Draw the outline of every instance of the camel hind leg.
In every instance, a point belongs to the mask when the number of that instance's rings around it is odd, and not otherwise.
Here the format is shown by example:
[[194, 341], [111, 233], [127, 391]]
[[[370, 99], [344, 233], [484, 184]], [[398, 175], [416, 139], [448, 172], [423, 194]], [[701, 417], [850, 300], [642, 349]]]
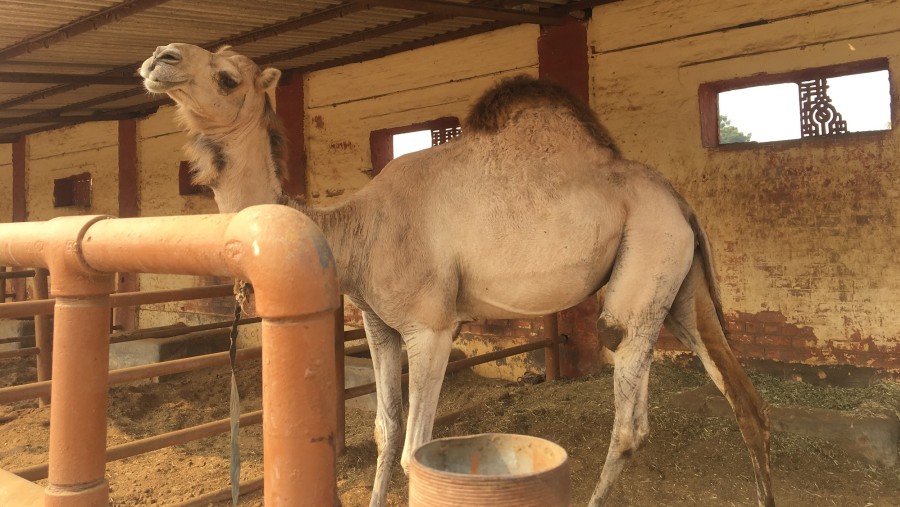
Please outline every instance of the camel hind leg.
[[664, 319], [690, 265], [693, 246], [693, 235], [690, 230], [675, 224], [661, 232], [657, 229], [627, 232], [609, 282], [604, 300], [604, 308], [598, 321], [598, 329], [604, 342], [615, 353], [614, 383], [615, 415], [608, 451], [599, 480], [588, 506], [598, 507], [606, 502], [614, 484], [634, 453], [643, 445], [649, 432], [648, 411], [648, 382], [653, 349]]
[[755, 389], [727, 343], [705, 273], [703, 260], [698, 253], [695, 257], [690, 271], [681, 288], [665, 321], [666, 328], [698, 356], [714, 383], [725, 396], [733, 409], [744, 441], [749, 450], [755, 477], [759, 506], [774, 506], [769, 458], [770, 444], [770, 431], [767, 405]]

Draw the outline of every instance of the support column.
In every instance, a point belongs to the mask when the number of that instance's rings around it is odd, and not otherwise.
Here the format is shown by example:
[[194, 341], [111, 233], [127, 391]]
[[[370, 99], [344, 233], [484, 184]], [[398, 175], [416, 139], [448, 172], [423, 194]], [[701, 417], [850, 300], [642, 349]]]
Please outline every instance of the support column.
[[287, 180], [284, 185], [285, 192], [293, 196], [305, 196], [307, 189], [306, 170], [307, 166], [305, 144], [305, 106], [303, 73], [292, 72], [282, 76], [280, 85], [276, 89], [276, 111], [285, 126], [288, 147], [287, 174]]
[[[569, 17], [563, 25], [542, 27], [538, 43], [539, 77], [560, 84], [588, 104], [590, 103], [590, 82], [587, 37], [587, 22]], [[559, 331], [569, 336], [569, 341], [560, 347], [562, 377], [572, 377], [585, 375], [595, 372], [602, 363], [596, 323], [599, 313], [599, 308], [594, 295], [585, 301], [558, 314]]]
[[[138, 172], [137, 131], [137, 120], [120, 120], [118, 127], [118, 180], [119, 184], [118, 193], [118, 217], [123, 218], [138, 217], [140, 214]], [[129, 331], [137, 329], [137, 307], [130, 306], [113, 309], [113, 323], [118, 329]], [[138, 276], [134, 273], [118, 273], [117, 284], [117, 292], [135, 292], [139, 290]]]
[[[12, 222], [22, 222], [27, 221], [26, 195], [27, 193], [26, 172], [27, 156], [27, 138], [23, 136], [12, 145]], [[26, 291], [26, 279], [15, 279], [10, 282], [11, 289], [14, 301], [23, 301], [27, 298]]]

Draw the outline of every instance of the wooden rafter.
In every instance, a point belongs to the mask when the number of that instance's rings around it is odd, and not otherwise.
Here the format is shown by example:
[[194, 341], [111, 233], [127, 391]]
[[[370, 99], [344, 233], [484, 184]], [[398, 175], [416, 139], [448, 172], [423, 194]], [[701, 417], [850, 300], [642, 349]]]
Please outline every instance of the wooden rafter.
[[[368, 8], [365, 4], [347, 3], [305, 14], [280, 22], [243, 33], [233, 37], [228, 37], [207, 43], [202, 46], [208, 49], [216, 49], [224, 45], [238, 45], [253, 42], [278, 35], [285, 32], [295, 30], [332, 19], [349, 15]], [[46, 98], [77, 89], [87, 84], [66, 83], [11, 99], [0, 103], [0, 109], [9, 108]], [[102, 72], [96, 75], [101, 77], [126, 75], [133, 74], [134, 70], [142, 64], [142, 60]]]
[[9, 59], [47, 47], [75, 36], [79, 34], [95, 30], [103, 26], [164, 3], [169, 0], [127, 0], [118, 4], [96, 12], [67, 24], [0, 50], [0, 61]]
[[[317, 63], [282, 70], [307, 72], [381, 57], [523, 23], [559, 24], [569, 12], [585, 9], [618, 0], [573, 1], [566, 4], [551, 4], [526, 0], [474, 0], [467, 3], [457, 3], [444, 0], [348, 0], [342, 3], [203, 44], [206, 49], [214, 50], [223, 45], [239, 46], [361, 12], [369, 9], [386, 8], [404, 10], [420, 14], [413, 17], [334, 37], [296, 48], [278, 51], [255, 58], [259, 64], [271, 64], [316, 54], [327, 50], [410, 30], [427, 24], [458, 17], [485, 20], [485, 22], [445, 33]], [[94, 97], [48, 110], [27, 112], [17, 108], [23, 116], [0, 118], [0, 128], [32, 124], [37, 126], [26, 130], [16, 129], [15, 134], [0, 134], [0, 143], [9, 142], [23, 135], [82, 122], [131, 118], [142, 115], [164, 103], [168, 103], [169, 99], [154, 100], [123, 108], [104, 109], [102, 105], [125, 99], [137, 97], [145, 93], [133, 71], [143, 62], [135, 62], [92, 75], [22, 72], [0, 72], [0, 82], [31, 83], [46, 83], [58, 85], [0, 102], [0, 109], [7, 109], [92, 85], [108, 85], [135, 86], [118, 92]], [[50, 44], [103, 25], [161, 3], [166, 0], [131, 0], [80, 19], [65, 26], [0, 51], [0, 58], [9, 51], [30, 51], [17, 48], [43, 40]], [[542, 8], [538, 10], [515, 10], [516, 6], [529, 3]]]
[[516, 10], [456, 3], [440, 0], [365, 0], [369, 5], [456, 17], [464, 17], [510, 23], [559, 24], [563, 21], [562, 16]]
[[93, 85], [134, 85], [139, 83], [139, 78], [132, 76], [100, 75], [84, 75], [52, 73], [14, 72], [0, 72], [0, 82], [13, 83], [39, 83], [62, 84]]

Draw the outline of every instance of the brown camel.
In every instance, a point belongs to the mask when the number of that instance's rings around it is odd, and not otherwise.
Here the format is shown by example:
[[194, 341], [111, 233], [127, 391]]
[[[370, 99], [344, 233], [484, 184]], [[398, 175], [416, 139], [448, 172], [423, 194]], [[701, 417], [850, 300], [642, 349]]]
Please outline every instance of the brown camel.
[[606, 286], [605, 302], [597, 327], [615, 358], [614, 388], [616, 412], [608, 454], [590, 504], [603, 505], [617, 476], [648, 435], [648, 379], [653, 347], [662, 323], [700, 358], [712, 380], [729, 400], [750, 453], [760, 505], [774, 506], [771, 484], [767, 408], [728, 347], [708, 240], [693, 211], [657, 171], [620, 158], [592, 111], [559, 87], [523, 76], [505, 81], [484, 94], [473, 106], [458, 140], [393, 160], [371, 183], [337, 207], [309, 209], [283, 193], [281, 183], [285, 152], [281, 126], [266, 97], [281, 76], [277, 69], [260, 69], [250, 59], [225, 48], [213, 54], [193, 45], [171, 44], [157, 49], [140, 70], [147, 90], [173, 97], [188, 130], [195, 183], [211, 186], [220, 212], [233, 212], [255, 204], [282, 203], [303, 211], [319, 225], [334, 251], [342, 290], [362, 310], [378, 386], [375, 437], [379, 452], [371, 505], [384, 506], [392, 463], [403, 439], [401, 391], [401, 342], [407, 346], [409, 361], [409, 411], [401, 462], [406, 470], [413, 450], [431, 439], [434, 415], [452, 341], [463, 323], [481, 320], [538, 316], [571, 307]]

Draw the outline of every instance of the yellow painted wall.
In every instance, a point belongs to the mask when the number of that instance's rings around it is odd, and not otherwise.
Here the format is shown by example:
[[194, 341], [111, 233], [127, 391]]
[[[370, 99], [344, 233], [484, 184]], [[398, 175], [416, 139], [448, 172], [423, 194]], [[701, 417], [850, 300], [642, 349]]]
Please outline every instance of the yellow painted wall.
[[334, 204], [365, 185], [371, 179], [366, 172], [372, 170], [369, 135], [372, 130], [403, 126], [447, 116], [464, 118], [470, 104], [491, 84], [507, 76], [522, 73], [537, 75], [537, 26], [519, 26], [370, 61], [312, 73], [307, 77], [305, 96], [307, 107], [306, 123], [309, 193], [313, 204]]
[[[111, 121], [88, 123], [31, 135], [28, 139], [29, 146], [26, 176], [27, 185], [26, 206], [29, 221], [40, 221], [59, 216], [98, 214], [118, 215], [118, 122]], [[92, 206], [86, 209], [79, 207], [53, 208], [53, 190], [54, 180], [86, 172], [90, 173], [92, 180]]]
[[152, 216], [199, 214], [217, 214], [217, 208], [211, 196], [201, 195], [180, 196], [179, 191], [178, 169], [180, 161], [185, 160], [186, 156], [183, 150], [187, 137], [176, 119], [174, 106], [161, 107], [157, 113], [138, 123], [138, 157], [140, 161], [139, 184], [141, 216]]
[[[752, 357], [773, 357], [786, 344], [805, 350], [791, 359], [819, 363], [845, 363], [900, 368], [900, 299], [898, 295], [900, 236], [900, 179], [897, 172], [900, 147], [900, 2], [891, 0], [860, 3], [852, 0], [768, 2], [746, 2], [735, 0], [635, 0], [596, 7], [589, 33], [593, 105], [627, 157], [658, 167], [695, 207], [713, 242], [721, 280], [725, 308], [734, 324], [731, 333], [737, 348]], [[765, 73], [778, 73], [879, 57], [889, 57], [892, 80], [894, 131], [851, 139], [795, 141], [734, 149], [701, 147], [698, 117], [698, 87], [701, 83]], [[762, 19], [769, 23], [743, 28], [737, 26]]]
[[11, 222], [12, 216], [12, 144], [0, 144], [0, 223], [4, 223]]

